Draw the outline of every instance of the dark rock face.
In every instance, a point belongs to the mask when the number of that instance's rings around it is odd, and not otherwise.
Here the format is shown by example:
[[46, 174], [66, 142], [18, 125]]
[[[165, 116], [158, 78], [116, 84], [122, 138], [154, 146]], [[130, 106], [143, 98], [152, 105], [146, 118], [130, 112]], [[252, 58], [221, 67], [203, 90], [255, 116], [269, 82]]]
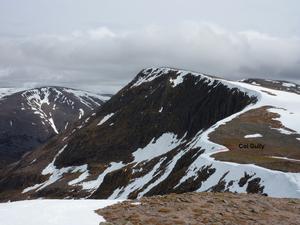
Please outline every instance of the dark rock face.
[[146, 75], [143, 72], [139, 73], [136, 79], [108, 101], [97, 113], [97, 118], [101, 118], [114, 112], [114, 116], [106, 123], [101, 126], [97, 126], [93, 123], [81, 130], [77, 137], [70, 140], [66, 149], [57, 159], [55, 164], [59, 167], [75, 165], [80, 165], [87, 162], [107, 163], [111, 161], [120, 161], [129, 162], [132, 160], [131, 153], [149, 143], [153, 137], [156, 138], [167, 132], [175, 133], [180, 138], [186, 134], [186, 138], [192, 137], [202, 129], [204, 130], [211, 126], [218, 121], [241, 110], [246, 106], [256, 100], [235, 89], [230, 89], [219, 81], [215, 80], [211, 85], [207, 85], [207, 79], [190, 75], [184, 76], [184, 82], [173, 88], [170, 79], [175, 79], [177, 71], [170, 70], [169, 72], [151, 82], [144, 83], [140, 86], [132, 87], [136, 80]]
[[43, 87], [19, 92], [4, 97], [0, 99], [0, 167], [19, 160], [23, 154], [43, 144], [58, 133], [64, 130], [74, 122], [90, 113], [104, 102], [105, 97], [82, 91], [59, 87]]
[[251, 194], [256, 193], [263, 194], [264, 186], [261, 186], [260, 183], [261, 179], [260, 178], [256, 178], [250, 181], [249, 182], [247, 188], [247, 192], [249, 193], [253, 193]]

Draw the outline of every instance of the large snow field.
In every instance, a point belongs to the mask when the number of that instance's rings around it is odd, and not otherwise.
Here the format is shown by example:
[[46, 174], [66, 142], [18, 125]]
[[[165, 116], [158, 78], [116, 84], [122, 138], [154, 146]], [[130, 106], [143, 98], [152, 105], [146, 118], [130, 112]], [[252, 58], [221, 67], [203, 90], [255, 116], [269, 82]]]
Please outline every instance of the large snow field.
[[110, 205], [120, 202], [116, 200], [26, 200], [24, 201], [18, 201], [14, 202], [0, 203], [0, 225], [99, 225], [100, 222], [105, 222], [104, 218], [93, 212], [97, 209], [103, 208]]

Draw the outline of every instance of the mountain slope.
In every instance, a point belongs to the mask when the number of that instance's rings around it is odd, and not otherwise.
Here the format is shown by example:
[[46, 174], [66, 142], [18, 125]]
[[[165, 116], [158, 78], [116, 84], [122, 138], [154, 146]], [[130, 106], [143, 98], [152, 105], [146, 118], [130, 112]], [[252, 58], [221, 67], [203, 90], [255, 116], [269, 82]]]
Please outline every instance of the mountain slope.
[[73, 89], [60, 87], [44, 87], [20, 91], [20, 89], [10, 89], [4, 88], [0, 89], [1, 96], [0, 101], [0, 166], [19, 160], [23, 154], [35, 148], [49, 140], [53, 136], [66, 129], [68, 125], [90, 113], [108, 99], [107, 97], [91, 93]]
[[[299, 189], [300, 185], [299, 164], [300, 157], [297, 152], [300, 148], [300, 125], [297, 121], [291, 122], [300, 115], [298, 107], [300, 100], [299, 95], [294, 92], [276, 90], [245, 82], [235, 82], [196, 73], [166, 68], [149, 68], [140, 72], [135, 79], [114, 96], [99, 109], [96, 114], [78, 122], [73, 128], [68, 129], [43, 147], [29, 154], [16, 165], [5, 171], [0, 180], [0, 199], [15, 199], [44, 197], [57, 198], [67, 197], [82, 198], [135, 198], [147, 195], [167, 194], [173, 192], [180, 193], [190, 191], [223, 191], [257, 193], [280, 197], [300, 197]], [[259, 146], [259, 138], [270, 131], [274, 132], [266, 139], [267, 145], [264, 150], [238, 148], [247, 141]], [[230, 155], [220, 155], [234, 152], [243, 156], [234, 158]], [[268, 148], [274, 144], [278, 147], [272, 152]], [[286, 151], [285, 146], [294, 145], [293, 149]], [[248, 157], [247, 153], [258, 157]], [[253, 111], [258, 115], [248, 114]], [[286, 166], [287, 162], [293, 166]]]

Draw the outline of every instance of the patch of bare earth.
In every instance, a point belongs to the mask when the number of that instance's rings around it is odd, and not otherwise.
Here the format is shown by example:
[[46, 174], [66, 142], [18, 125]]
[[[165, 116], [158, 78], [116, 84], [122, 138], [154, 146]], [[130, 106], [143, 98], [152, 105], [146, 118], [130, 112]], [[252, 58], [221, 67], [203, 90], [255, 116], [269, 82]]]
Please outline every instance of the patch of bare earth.
[[102, 225], [140, 225], [144, 224], [167, 225], [187, 224], [191, 225], [212, 224], [228, 224], [232, 225], [251, 224], [282, 224], [293, 225], [300, 224], [300, 200], [292, 199], [284, 199], [272, 198], [259, 195], [247, 194], [217, 193], [186, 193], [182, 194], [173, 194], [162, 196], [144, 197], [139, 200], [139, 202], [127, 201], [95, 211], [105, 218], [107, 222], [99, 223]]
[[[218, 128], [209, 136], [211, 141], [227, 147], [230, 151], [218, 153], [212, 156], [218, 160], [234, 162], [245, 164], [255, 164], [267, 168], [287, 172], [300, 172], [300, 141], [296, 139], [300, 137], [298, 134], [291, 134], [289, 135], [280, 133], [279, 128], [289, 129], [283, 126], [280, 121], [276, 120], [280, 115], [267, 111], [271, 107], [266, 107], [251, 110], [243, 114]], [[262, 138], [245, 138], [246, 135], [257, 133], [261, 134]], [[251, 148], [242, 147], [240, 146], [263, 145], [265, 148]], [[294, 160], [279, 159], [285, 157]], [[274, 157], [278, 157], [280, 158], [272, 158]]]

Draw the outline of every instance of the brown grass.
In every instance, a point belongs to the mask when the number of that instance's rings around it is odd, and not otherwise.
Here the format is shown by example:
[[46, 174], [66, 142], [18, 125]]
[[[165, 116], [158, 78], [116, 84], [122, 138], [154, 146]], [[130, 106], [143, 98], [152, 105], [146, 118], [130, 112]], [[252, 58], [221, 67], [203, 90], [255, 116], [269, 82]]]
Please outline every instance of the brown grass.
[[[281, 159], [277, 159], [271, 158], [271, 156], [284, 157], [295, 159], [300, 159], [300, 141], [297, 140], [298, 135], [288, 135], [282, 134], [277, 130], [272, 128], [282, 128], [283, 126], [280, 122], [274, 119], [278, 117], [278, 114], [268, 112], [268, 107], [262, 107], [258, 109], [251, 110], [234, 119], [226, 124], [219, 127], [215, 132], [210, 135], [210, 140], [219, 144], [226, 146], [231, 151], [219, 153], [212, 156], [218, 160], [234, 162], [246, 164], [255, 164], [266, 168], [288, 172], [300, 172], [300, 162], [289, 161]], [[265, 145], [264, 149], [241, 149], [238, 144], [250, 144], [252, 143]], [[255, 133], [259, 133], [263, 135], [263, 138], [255, 138], [245, 139], [244, 136], [248, 134], [252, 134]]]
[[[131, 200], [98, 210], [97, 213], [103, 216], [107, 221], [117, 225], [123, 225], [129, 222], [133, 224], [173, 225], [186, 224], [194, 225], [209, 224], [228, 224], [232, 225], [243, 224], [263, 224], [267, 225], [274, 224], [299, 224], [300, 218], [300, 200], [292, 199], [279, 199], [266, 197], [258, 195], [223, 193], [187, 193], [183, 194], [175, 194], [164, 196], [145, 197], [140, 200], [142, 204], [134, 207], [125, 207], [131, 204]], [[187, 200], [180, 202], [176, 201], [178, 198]]]

